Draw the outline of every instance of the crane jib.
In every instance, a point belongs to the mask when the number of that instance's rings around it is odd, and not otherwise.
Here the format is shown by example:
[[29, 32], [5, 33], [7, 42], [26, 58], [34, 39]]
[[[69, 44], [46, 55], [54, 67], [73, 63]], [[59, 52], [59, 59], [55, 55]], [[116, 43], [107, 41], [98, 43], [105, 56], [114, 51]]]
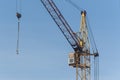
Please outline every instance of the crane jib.
[[54, 2], [51, 0], [41, 0], [41, 2], [42, 2], [44, 6], [47, 10], [57, 25], [67, 40], [75, 51], [79, 51], [80, 52], [82, 50], [80, 46], [79, 47], [79, 42], [73, 31], [70, 26], [65, 19], [59, 10], [56, 6]]

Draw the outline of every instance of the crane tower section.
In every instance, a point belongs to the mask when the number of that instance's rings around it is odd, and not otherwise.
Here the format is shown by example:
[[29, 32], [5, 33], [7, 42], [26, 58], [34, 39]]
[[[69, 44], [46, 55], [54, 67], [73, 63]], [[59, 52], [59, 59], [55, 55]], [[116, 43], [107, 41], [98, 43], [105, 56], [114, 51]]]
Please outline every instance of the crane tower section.
[[90, 49], [90, 45], [88, 35], [88, 30], [86, 22], [86, 11], [81, 11], [81, 21], [80, 30], [81, 38], [84, 44], [82, 45], [84, 46], [83, 51], [88, 51], [89, 53]]

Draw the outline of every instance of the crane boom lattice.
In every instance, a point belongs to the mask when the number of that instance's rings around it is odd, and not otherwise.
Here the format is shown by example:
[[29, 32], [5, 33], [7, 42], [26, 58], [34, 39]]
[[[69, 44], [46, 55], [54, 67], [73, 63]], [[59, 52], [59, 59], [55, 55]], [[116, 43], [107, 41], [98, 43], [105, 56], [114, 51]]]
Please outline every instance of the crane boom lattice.
[[55, 22], [58, 26], [59, 28], [62, 32], [72, 47], [75, 51], [81, 51], [81, 47], [79, 46], [79, 42], [77, 38], [72, 30], [67, 22], [64, 18], [60, 11], [58, 9], [55, 4], [52, 0], [41, 0], [41, 1], [51, 16]]

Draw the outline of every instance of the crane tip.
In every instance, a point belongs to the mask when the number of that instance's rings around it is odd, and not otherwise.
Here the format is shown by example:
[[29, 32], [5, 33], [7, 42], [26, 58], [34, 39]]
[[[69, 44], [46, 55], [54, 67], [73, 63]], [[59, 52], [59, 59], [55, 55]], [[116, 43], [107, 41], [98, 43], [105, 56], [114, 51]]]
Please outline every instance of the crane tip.
[[80, 14], [84, 14], [86, 16], [87, 13], [86, 10], [84, 10], [80, 12], [82, 13]]

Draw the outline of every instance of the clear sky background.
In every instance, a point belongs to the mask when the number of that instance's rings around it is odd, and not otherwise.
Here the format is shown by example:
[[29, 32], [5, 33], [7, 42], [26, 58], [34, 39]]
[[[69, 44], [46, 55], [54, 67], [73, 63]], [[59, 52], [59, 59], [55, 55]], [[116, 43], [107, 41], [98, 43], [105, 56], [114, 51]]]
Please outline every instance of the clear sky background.
[[[48, 13], [45, 9], [40, 0], [22, 0], [22, 14], [20, 30], [20, 53], [18, 56], [16, 53], [17, 28], [16, 7], [16, 0], [0, 0], [0, 80], [57, 80], [75, 80], [75, 69], [72, 68], [68, 66], [68, 53], [73, 52], [73, 50], [61, 32]], [[100, 80], [119, 80], [120, 78], [120, 45], [120, 36], [119, 38], [120, 30], [120, 0], [73, 0], [78, 6], [86, 10], [88, 15], [89, 20], [99, 52], [100, 56], [100, 76], [99, 74]], [[71, 27], [75, 32], [79, 32], [80, 18], [80, 12], [64, 0], [54, 0], [56, 4], [62, 13], [65, 17], [65, 18], [71, 26]]]

